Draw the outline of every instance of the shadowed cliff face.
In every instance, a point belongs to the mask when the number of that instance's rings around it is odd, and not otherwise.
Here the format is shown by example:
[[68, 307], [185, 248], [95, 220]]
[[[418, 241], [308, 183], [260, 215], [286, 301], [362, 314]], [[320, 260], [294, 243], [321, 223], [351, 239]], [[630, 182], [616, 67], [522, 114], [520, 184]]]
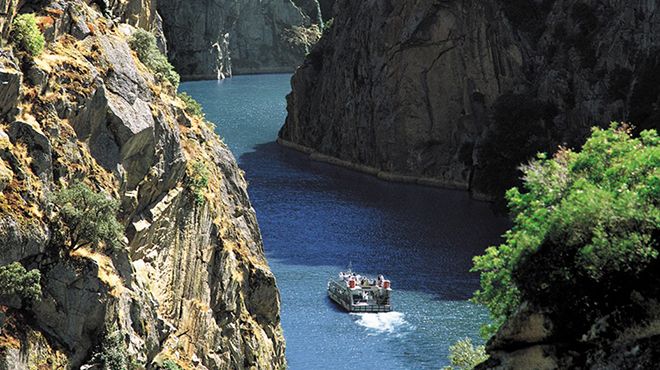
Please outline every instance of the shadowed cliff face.
[[297, 71], [292, 81], [293, 89], [288, 98], [288, 118], [280, 133], [281, 139], [350, 163], [369, 166], [368, 171], [390, 179], [467, 189], [480, 199], [499, 199], [520, 175], [516, 168], [539, 151], [548, 151], [560, 144], [575, 146], [582, 142], [591, 126], [617, 120], [629, 121], [641, 128], [657, 126], [657, 80], [660, 19], [654, 0], [593, 4], [586, 2], [550, 1], [428, 1], [411, 2], [379, 1], [337, 1], [334, 23]]
[[[99, 345], [111, 325], [121, 332], [121, 345], [137, 366], [150, 368], [169, 359], [187, 368], [210, 369], [277, 368], [285, 366], [284, 342], [279, 321], [279, 293], [263, 254], [263, 246], [254, 211], [247, 196], [245, 180], [232, 154], [204, 120], [186, 113], [172, 86], [154, 77], [129, 48], [126, 37], [134, 29], [100, 16], [98, 7], [82, 1], [53, 1], [36, 10], [48, 42], [46, 50], [32, 61], [6, 50], [0, 51], [0, 209], [0, 266], [16, 261], [41, 271], [43, 297], [35, 303], [0, 297], [0, 319], [4, 325], [0, 347], [0, 369], [34, 368], [49, 362], [73, 368], [99, 363]], [[126, 246], [114, 251], [64, 250], [57, 236], [57, 215], [48, 201], [48, 195], [70, 184], [77, 178], [96, 190], [102, 190], [121, 201], [120, 220], [126, 228]], [[190, 185], [195, 179], [195, 166], [205, 167], [209, 183], [199, 194]], [[110, 6], [105, 12], [118, 15], [123, 10]], [[149, 19], [147, 14], [139, 13], [126, 19]], [[22, 355], [28, 347], [34, 355]]]
[[233, 74], [291, 72], [301, 63], [309, 47], [303, 43], [292, 42], [288, 36], [296, 30], [320, 23], [320, 12], [317, 0], [294, 1], [288, 0], [270, 0], [266, 1], [250, 0], [243, 1], [231, 0], [206, 0], [198, 1], [176, 0], [158, 0], [158, 10], [164, 20], [163, 24], [169, 47], [169, 58], [184, 79], [213, 79], [227, 77]]

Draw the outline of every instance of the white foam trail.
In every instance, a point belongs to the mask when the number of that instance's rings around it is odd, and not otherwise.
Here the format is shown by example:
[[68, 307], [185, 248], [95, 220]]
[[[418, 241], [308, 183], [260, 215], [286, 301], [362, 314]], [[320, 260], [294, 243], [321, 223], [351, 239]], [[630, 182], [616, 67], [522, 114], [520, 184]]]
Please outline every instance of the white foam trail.
[[352, 315], [358, 316], [357, 324], [378, 333], [393, 333], [408, 323], [404, 320], [404, 314], [400, 312], [388, 312], [386, 313], [353, 313]]

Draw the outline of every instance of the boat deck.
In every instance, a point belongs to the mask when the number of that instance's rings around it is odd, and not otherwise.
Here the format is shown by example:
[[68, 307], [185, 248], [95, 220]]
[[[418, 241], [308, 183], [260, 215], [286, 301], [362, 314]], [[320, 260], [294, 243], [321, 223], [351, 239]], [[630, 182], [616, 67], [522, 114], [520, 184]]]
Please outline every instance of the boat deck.
[[[331, 280], [328, 284], [328, 296], [335, 302], [349, 312], [372, 313], [388, 312], [392, 311], [392, 307], [389, 301], [389, 295], [375, 299], [373, 290], [375, 287], [370, 285], [360, 286], [359, 285], [354, 288], [347, 287], [345, 281], [337, 281]], [[361, 294], [364, 290], [365, 294]]]

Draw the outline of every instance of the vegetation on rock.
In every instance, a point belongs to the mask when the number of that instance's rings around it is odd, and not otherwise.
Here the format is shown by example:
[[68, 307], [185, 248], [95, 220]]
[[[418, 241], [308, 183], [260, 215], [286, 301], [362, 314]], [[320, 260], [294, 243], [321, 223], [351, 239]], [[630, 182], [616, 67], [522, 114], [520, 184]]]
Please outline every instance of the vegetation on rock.
[[45, 46], [45, 40], [43, 35], [37, 25], [35, 14], [21, 14], [15, 18], [12, 24], [11, 39], [14, 45], [20, 50], [26, 52], [32, 56], [37, 56], [42, 53]]
[[8, 265], [0, 267], [0, 296], [11, 296], [15, 295], [23, 299], [27, 299], [38, 300], [41, 296], [41, 290], [40, 281], [41, 275], [39, 270], [35, 269], [28, 271], [18, 262], [14, 262]]
[[[485, 335], [493, 334], [516, 309], [522, 300], [521, 286], [534, 284], [534, 295], [559, 298], [566, 290], [581, 286], [609, 286], [611, 290], [615, 285], [647, 268], [658, 256], [658, 232], [660, 224], [660, 138], [655, 130], [642, 131], [639, 137], [634, 137], [627, 126], [614, 123], [609, 129], [595, 129], [579, 153], [562, 148], [550, 160], [543, 155], [522, 168], [524, 175], [524, 191], [514, 188], [510, 189], [506, 196], [514, 218], [514, 226], [505, 235], [505, 244], [488, 248], [483, 256], [474, 257], [474, 271], [481, 272], [481, 289], [475, 293], [474, 300], [487, 306], [494, 322], [483, 329]], [[534, 282], [530, 281], [525, 265], [541, 249], [557, 257], [557, 262], [546, 261], [541, 275]], [[526, 289], [531, 296], [531, 288]]]
[[202, 105], [198, 102], [191, 96], [184, 92], [182, 92], [177, 95], [185, 104], [185, 111], [190, 114], [202, 118], [204, 118], [205, 115], [203, 111]]
[[91, 246], [97, 249], [102, 243], [107, 247], [115, 248], [119, 246], [123, 236], [123, 228], [116, 217], [119, 207], [118, 201], [101, 192], [96, 192], [81, 182], [77, 182], [72, 185], [57, 192], [52, 197], [52, 201], [59, 211], [59, 216], [64, 226], [63, 234], [68, 247], [73, 250], [83, 247]]
[[192, 165], [189, 170], [189, 188], [195, 197], [195, 200], [198, 205], [204, 204], [204, 191], [208, 185], [209, 181], [209, 176], [210, 174], [205, 164], [199, 161], [194, 161]]
[[471, 370], [481, 363], [488, 359], [484, 345], [474, 346], [470, 338], [466, 338], [458, 341], [449, 348], [450, 353], [449, 358], [452, 366], [447, 366], [442, 370]]
[[307, 52], [319, 41], [322, 34], [322, 29], [318, 25], [314, 24], [308, 27], [298, 26], [293, 26], [289, 28], [283, 30], [282, 35], [283, 39], [288, 43], [293, 45], [305, 47]]
[[126, 346], [124, 342], [122, 333], [114, 323], [106, 327], [106, 332], [101, 345], [100, 359], [103, 366], [103, 370], [128, 369], [131, 364]]
[[178, 86], [180, 81], [180, 77], [168, 60], [166, 56], [158, 49], [155, 36], [149, 32], [142, 29], [137, 29], [133, 34], [129, 42], [130, 47], [135, 51], [140, 61], [151, 70], [154, 74], [160, 78], [169, 81], [176, 89]]
[[182, 370], [182, 369], [177, 363], [172, 360], [168, 360], [170, 359], [163, 361], [162, 369], [165, 370]]

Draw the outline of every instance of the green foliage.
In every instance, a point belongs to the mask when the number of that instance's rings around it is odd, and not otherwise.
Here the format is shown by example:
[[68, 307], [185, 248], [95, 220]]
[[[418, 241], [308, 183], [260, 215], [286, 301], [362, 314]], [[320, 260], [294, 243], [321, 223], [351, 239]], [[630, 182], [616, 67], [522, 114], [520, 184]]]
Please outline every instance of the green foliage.
[[55, 193], [52, 197], [52, 202], [59, 208], [59, 216], [66, 228], [65, 233], [69, 248], [74, 250], [82, 247], [89, 246], [98, 247], [102, 242], [107, 247], [117, 248], [123, 238], [123, 227], [117, 220], [116, 215], [119, 208], [119, 202], [102, 192], [95, 192], [82, 182], [77, 182], [72, 185]]
[[204, 118], [205, 115], [202, 108], [201, 104], [196, 101], [193, 97], [186, 93], [183, 92], [178, 94], [178, 96], [185, 104], [185, 111], [190, 114], [202, 118]]
[[475, 347], [469, 337], [458, 341], [449, 348], [450, 353], [449, 358], [452, 366], [447, 366], [442, 370], [471, 370], [481, 363], [487, 360], [489, 356], [487, 354], [483, 345], [477, 346]]
[[199, 205], [203, 204], [205, 199], [204, 196], [204, 191], [208, 185], [209, 179], [210, 174], [205, 164], [199, 161], [192, 162], [189, 175], [189, 182], [188, 184], [191, 191], [194, 194], [196, 203]]
[[158, 77], [168, 81], [176, 88], [178, 87], [180, 81], [180, 77], [168, 60], [166, 56], [161, 53], [157, 46], [155, 36], [149, 32], [142, 29], [137, 29], [133, 34], [129, 42], [130, 47], [135, 51], [140, 61], [146, 66]]
[[[633, 276], [646, 268], [658, 255], [657, 233], [660, 226], [660, 140], [655, 130], [643, 131], [638, 138], [633, 138], [630, 129], [615, 123], [607, 130], [595, 128], [580, 152], [561, 149], [551, 160], [540, 154], [538, 159], [523, 167], [525, 193], [514, 187], [506, 193], [514, 219], [514, 227], [505, 234], [505, 244], [488, 248], [483, 256], [474, 257], [474, 271], [481, 272], [481, 289], [475, 293], [474, 300], [488, 306], [494, 323], [484, 329], [484, 334], [492, 334], [517, 307], [521, 298], [521, 284], [536, 284], [543, 291], [542, 295], [550, 295], [553, 286], [569, 287], [578, 279], [594, 284], [615, 282]], [[516, 278], [525, 261], [542, 247], [551, 249], [545, 254], [559, 256], [551, 263], [546, 259], [544, 269], [550, 269], [542, 276], [549, 280], [528, 282]], [[567, 292], [556, 291], [557, 297]]]
[[327, 20], [323, 23], [323, 30], [325, 33], [325, 30], [330, 30], [332, 27], [334, 23], [334, 18], [331, 18]]
[[0, 296], [5, 296], [16, 295], [23, 299], [38, 300], [41, 296], [41, 290], [40, 281], [41, 275], [39, 270], [35, 269], [28, 272], [19, 262], [14, 262], [8, 265], [0, 267]]
[[106, 327], [105, 334], [101, 346], [100, 359], [104, 370], [111, 370], [128, 369], [131, 364], [126, 345], [121, 332], [114, 323]]
[[168, 360], [170, 359], [163, 361], [162, 369], [167, 370], [182, 370], [182, 368], [176, 363], [172, 360]]
[[43, 35], [37, 25], [35, 14], [21, 14], [16, 17], [12, 23], [11, 39], [13, 43], [18, 49], [26, 52], [33, 56], [38, 56], [43, 51], [45, 44], [45, 40]]

